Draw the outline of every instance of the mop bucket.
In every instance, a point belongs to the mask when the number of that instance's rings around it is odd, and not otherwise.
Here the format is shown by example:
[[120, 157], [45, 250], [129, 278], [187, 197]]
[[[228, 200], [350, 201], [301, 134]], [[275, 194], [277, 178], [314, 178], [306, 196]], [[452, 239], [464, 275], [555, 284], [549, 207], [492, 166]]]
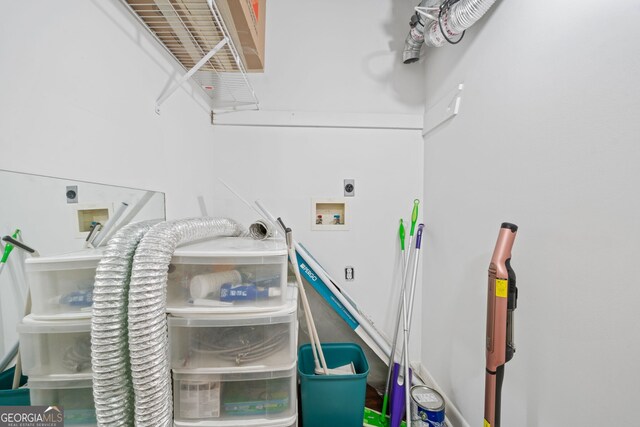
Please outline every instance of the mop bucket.
[[367, 379], [369, 368], [365, 355], [360, 346], [350, 343], [325, 343], [322, 347], [328, 368], [334, 368], [353, 363], [355, 368], [355, 374], [341, 375], [316, 375], [312, 350], [309, 344], [301, 346], [298, 353], [298, 370], [300, 381], [300, 385], [303, 427], [325, 427], [329, 426], [344, 427], [361, 427], [363, 423]]
[[[23, 388], [12, 390], [12, 384], [14, 375], [15, 367], [14, 367], [0, 373], [0, 406], [30, 406], [30, 400], [29, 389]], [[27, 377], [23, 375], [20, 380], [20, 386], [24, 385], [27, 381]]]

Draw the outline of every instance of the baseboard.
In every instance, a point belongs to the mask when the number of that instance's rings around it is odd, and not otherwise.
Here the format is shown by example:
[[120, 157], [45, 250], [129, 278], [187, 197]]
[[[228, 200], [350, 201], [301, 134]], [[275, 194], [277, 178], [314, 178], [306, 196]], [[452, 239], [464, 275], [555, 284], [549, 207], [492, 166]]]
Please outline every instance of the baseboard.
[[445, 403], [446, 420], [449, 427], [470, 427], [469, 423], [464, 418], [456, 406], [442, 390], [428, 370], [420, 363], [414, 364], [414, 368], [419, 378], [423, 381], [425, 385], [436, 390], [444, 397]]

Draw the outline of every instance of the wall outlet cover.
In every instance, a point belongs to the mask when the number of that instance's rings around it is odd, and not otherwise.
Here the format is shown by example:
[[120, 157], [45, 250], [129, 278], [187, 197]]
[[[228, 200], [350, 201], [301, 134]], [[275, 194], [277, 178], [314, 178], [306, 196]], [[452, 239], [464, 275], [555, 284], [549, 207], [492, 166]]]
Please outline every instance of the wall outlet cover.
[[78, 203], [78, 188], [77, 184], [72, 186], [66, 186], [66, 197], [67, 203]]
[[344, 179], [344, 187], [343, 185], [344, 191], [344, 196], [347, 197], [354, 197], [355, 195], [355, 179]]
[[345, 267], [345, 280], [347, 281], [351, 281], [355, 280], [355, 271], [354, 267], [350, 266], [346, 266], [348, 267]]

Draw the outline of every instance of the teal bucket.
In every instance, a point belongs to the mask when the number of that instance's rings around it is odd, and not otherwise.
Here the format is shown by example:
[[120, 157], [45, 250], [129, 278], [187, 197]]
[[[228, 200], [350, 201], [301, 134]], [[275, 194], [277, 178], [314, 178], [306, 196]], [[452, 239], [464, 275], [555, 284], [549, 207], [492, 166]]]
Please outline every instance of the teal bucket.
[[367, 378], [369, 367], [365, 355], [360, 346], [350, 343], [328, 343], [322, 345], [325, 358], [328, 368], [335, 368], [353, 362], [357, 374], [343, 375], [316, 375], [312, 350], [309, 344], [301, 346], [298, 353], [298, 370], [300, 381], [300, 390], [303, 427], [362, 427], [365, 402]]
[[[30, 406], [30, 400], [29, 389], [23, 388], [12, 390], [12, 386], [15, 368], [10, 368], [0, 374], [0, 406]], [[27, 377], [23, 375], [20, 380], [20, 386], [24, 385], [27, 381]]]

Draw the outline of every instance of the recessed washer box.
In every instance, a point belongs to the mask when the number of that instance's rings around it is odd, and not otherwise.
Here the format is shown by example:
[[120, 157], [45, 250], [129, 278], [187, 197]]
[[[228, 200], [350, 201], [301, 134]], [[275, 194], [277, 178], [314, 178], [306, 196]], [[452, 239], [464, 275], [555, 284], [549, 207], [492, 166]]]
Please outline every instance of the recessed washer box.
[[86, 238], [91, 228], [92, 222], [99, 222], [104, 226], [113, 213], [113, 205], [110, 203], [91, 203], [89, 204], [78, 204], [70, 205], [71, 211], [71, 217], [72, 231], [76, 238]]
[[311, 219], [311, 229], [318, 231], [326, 230], [327, 231], [343, 231], [349, 229], [350, 213], [349, 215], [348, 204], [344, 199], [326, 199], [312, 198], [311, 210], [312, 214]]

